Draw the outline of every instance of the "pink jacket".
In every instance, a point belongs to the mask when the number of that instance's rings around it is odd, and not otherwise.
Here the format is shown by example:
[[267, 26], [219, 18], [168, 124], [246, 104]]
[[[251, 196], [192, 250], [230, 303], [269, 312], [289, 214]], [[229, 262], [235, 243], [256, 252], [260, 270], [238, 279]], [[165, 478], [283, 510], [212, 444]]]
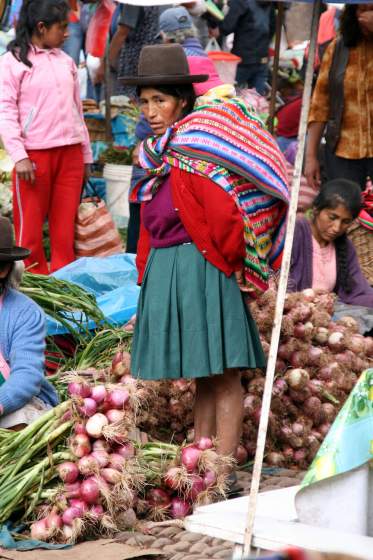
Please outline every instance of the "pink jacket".
[[75, 63], [69, 56], [59, 49], [43, 50], [31, 47], [28, 57], [32, 64], [31, 68], [16, 59], [9, 51], [0, 58], [0, 134], [6, 150], [15, 163], [28, 157], [27, 150], [48, 149], [67, 145], [82, 144], [85, 164], [93, 161], [87, 128], [84, 121], [79, 89], [78, 74]]

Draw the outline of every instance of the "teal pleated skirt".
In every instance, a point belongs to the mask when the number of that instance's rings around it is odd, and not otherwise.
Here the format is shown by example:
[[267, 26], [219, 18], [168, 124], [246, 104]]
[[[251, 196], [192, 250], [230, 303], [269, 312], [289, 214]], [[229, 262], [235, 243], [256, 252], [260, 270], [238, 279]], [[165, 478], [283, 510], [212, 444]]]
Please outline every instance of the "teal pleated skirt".
[[194, 244], [190, 243], [161, 249], [152, 249], [148, 259], [138, 303], [137, 318], [132, 348], [132, 374], [140, 379], [151, 380], [206, 377], [210, 375], [222, 374], [226, 368], [249, 368], [264, 367], [265, 360], [257, 328], [245, 304], [233, 274], [229, 279], [214, 266], [204, 259]]

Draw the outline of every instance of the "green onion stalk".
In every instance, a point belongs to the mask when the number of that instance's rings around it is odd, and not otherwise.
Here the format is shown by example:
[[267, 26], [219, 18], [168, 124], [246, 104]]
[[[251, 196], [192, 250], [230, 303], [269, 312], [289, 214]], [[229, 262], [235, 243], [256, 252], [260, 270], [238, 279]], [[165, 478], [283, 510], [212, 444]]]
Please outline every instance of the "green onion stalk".
[[32, 508], [36, 506], [41, 499], [41, 494], [45, 487], [57, 474], [56, 465], [71, 458], [71, 454], [63, 449], [66, 440], [70, 433], [73, 424], [73, 420], [65, 420], [65, 413], [69, 411], [70, 402], [65, 402], [47, 412], [25, 428], [18, 432], [10, 430], [1, 430], [0, 439], [0, 523], [4, 522], [15, 512], [20, 511], [31, 495], [33, 495]]

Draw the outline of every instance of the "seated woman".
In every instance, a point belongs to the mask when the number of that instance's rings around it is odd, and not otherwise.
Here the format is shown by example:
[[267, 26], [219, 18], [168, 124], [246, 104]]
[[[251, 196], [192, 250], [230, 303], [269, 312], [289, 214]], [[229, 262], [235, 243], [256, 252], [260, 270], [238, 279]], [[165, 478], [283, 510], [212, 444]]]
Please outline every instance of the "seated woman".
[[357, 183], [344, 179], [334, 179], [324, 184], [313, 203], [312, 217], [309, 219], [305, 217], [298, 218], [295, 229], [288, 291], [300, 291], [307, 288], [322, 289], [335, 292], [342, 303], [350, 305], [361, 306], [373, 309], [373, 289], [364, 277], [360, 268], [356, 252], [352, 243], [347, 237], [346, 233], [350, 224], [358, 215], [361, 209], [361, 192], [360, 187]]
[[59, 402], [54, 388], [44, 377], [45, 320], [42, 310], [31, 299], [14, 289], [17, 278], [16, 261], [21, 261], [31, 253], [26, 249], [14, 246], [11, 223], [8, 219], [0, 217], [0, 428], [22, 429], [26, 425], [31, 423], [49, 408], [54, 406]]

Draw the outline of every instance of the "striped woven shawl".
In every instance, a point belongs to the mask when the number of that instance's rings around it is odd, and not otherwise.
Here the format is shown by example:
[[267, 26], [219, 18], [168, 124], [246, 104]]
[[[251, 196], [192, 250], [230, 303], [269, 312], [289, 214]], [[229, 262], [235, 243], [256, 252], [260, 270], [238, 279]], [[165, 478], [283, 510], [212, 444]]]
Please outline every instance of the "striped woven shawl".
[[285, 161], [274, 139], [264, 127], [260, 119], [249, 112], [245, 104], [238, 98], [222, 102], [217, 101], [200, 107], [170, 128], [160, 137], [151, 137], [143, 142], [140, 152], [140, 164], [148, 173], [135, 187], [131, 196], [132, 201], [142, 202], [150, 200], [155, 193], [172, 166], [207, 177], [217, 184], [233, 197], [243, 218], [246, 248], [245, 269], [246, 281], [256, 295], [268, 289], [269, 267], [275, 270], [279, 269], [283, 250], [289, 194]]

